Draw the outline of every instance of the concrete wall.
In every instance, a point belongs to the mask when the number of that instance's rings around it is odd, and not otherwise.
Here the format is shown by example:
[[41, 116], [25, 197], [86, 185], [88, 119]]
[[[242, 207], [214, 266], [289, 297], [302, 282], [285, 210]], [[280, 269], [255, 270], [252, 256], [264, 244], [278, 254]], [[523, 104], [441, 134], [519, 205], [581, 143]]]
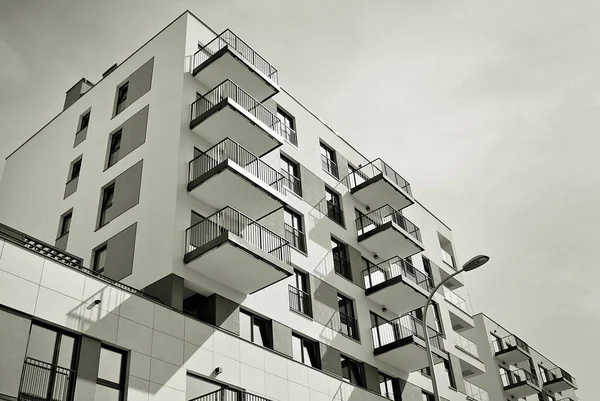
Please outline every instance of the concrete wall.
[[4, 310], [0, 308], [0, 354], [2, 357], [0, 359], [0, 398], [4, 395], [16, 398], [18, 394], [21, 375], [27, 347], [31, 322], [29, 318], [14, 313], [8, 310]]

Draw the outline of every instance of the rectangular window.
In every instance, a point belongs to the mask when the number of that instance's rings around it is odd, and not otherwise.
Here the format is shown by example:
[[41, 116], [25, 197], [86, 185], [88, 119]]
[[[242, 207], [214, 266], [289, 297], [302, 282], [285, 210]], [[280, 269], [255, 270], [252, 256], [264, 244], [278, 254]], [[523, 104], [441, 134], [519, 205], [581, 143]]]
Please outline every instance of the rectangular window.
[[340, 332], [346, 336], [354, 339], [359, 340], [358, 326], [358, 322], [355, 317], [354, 305], [352, 300], [338, 292], [337, 296], [338, 302], [338, 306], [340, 318]]
[[298, 164], [289, 159], [284, 156], [281, 156], [281, 172], [284, 177], [284, 186], [286, 187], [299, 196], [302, 196], [300, 176], [299, 172], [299, 168]]
[[298, 249], [303, 252], [306, 252], [306, 240], [305, 235], [303, 231], [303, 226], [302, 217], [297, 213], [286, 208], [284, 211], [284, 223], [285, 239], [289, 241], [292, 246]]
[[111, 136], [110, 140], [110, 144], [108, 162], [108, 168], [115, 164], [118, 160], [119, 151], [121, 146], [122, 130], [119, 130]]
[[81, 169], [82, 163], [82, 159], [79, 159], [72, 164], [71, 168], [71, 172], [69, 178], [69, 182], [79, 177]]
[[319, 369], [320, 367], [319, 347], [317, 342], [307, 339], [293, 332], [292, 338], [293, 352], [293, 359], [299, 362], [312, 367]]
[[326, 211], [327, 215], [330, 219], [343, 226], [344, 226], [344, 218], [342, 209], [341, 204], [340, 195], [335, 192], [327, 187], [325, 187], [326, 198], [325, 196], [327, 210]]
[[118, 88], [117, 99], [116, 109], [116, 113], [114, 114], [119, 114], [125, 107], [125, 103], [127, 99], [128, 93], [128, 87], [129, 83], [127, 82], [126, 82]]
[[290, 308], [295, 311], [303, 314], [312, 318], [312, 310], [311, 297], [309, 292], [308, 275], [305, 273], [295, 268], [294, 273], [294, 285], [290, 286], [289, 291], [289, 296]]
[[364, 385], [363, 372], [362, 365], [358, 362], [346, 356], [342, 355], [341, 358], [342, 372], [342, 376], [345, 380], [358, 386], [363, 387]]
[[444, 365], [448, 378], [450, 387], [453, 389], [457, 389], [456, 384], [456, 382], [454, 374], [450, 360], [444, 360]]
[[434, 396], [433, 394], [423, 391], [422, 392], [422, 401], [435, 401]]
[[100, 355], [96, 390], [95, 395], [95, 401], [119, 401], [123, 400], [125, 379], [125, 353], [103, 344], [100, 350]]
[[330, 241], [332, 250], [334, 270], [336, 273], [348, 279], [348, 280], [352, 280], [352, 274], [349, 260], [348, 253], [347, 245], [342, 243], [334, 238], [332, 237]]
[[79, 132], [85, 129], [89, 126], [90, 117], [91, 113], [89, 112], [85, 113], [80, 119], [80, 121], [78, 131]]
[[383, 373], [379, 372], [379, 374], [380, 392], [382, 396], [391, 400], [395, 400], [394, 399], [393, 378]]
[[69, 212], [61, 217], [61, 224], [60, 228], [59, 237], [61, 237], [69, 233], [72, 217], [72, 212]]
[[115, 185], [111, 184], [103, 190], [102, 195], [102, 200], [100, 213], [99, 226], [101, 227], [107, 223], [106, 216], [107, 211], [109, 210], [113, 203]]
[[240, 336], [258, 345], [269, 348], [272, 347], [270, 327], [270, 322], [262, 318], [245, 311], [240, 311]]
[[335, 151], [326, 145], [321, 142], [320, 145], [320, 149], [322, 165], [322, 169], [330, 174], [337, 179], [339, 176], [338, 167], [336, 162], [336, 158]]
[[106, 265], [107, 253], [107, 246], [103, 245], [95, 250], [93, 253], [93, 257], [92, 270], [101, 274], [104, 270]]
[[431, 263], [429, 259], [423, 256], [422, 257], [423, 265], [425, 273], [427, 273], [427, 274], [429, 278], [429, 283], [431, 287], [434, 287], [435, 286], [433, 278], [432, 273]]
[[425, 368], [420, 369], [420, 373], [425, 376], [430, 377], [431, 377], [431, 371], [429, 367], [425, 367]]
[[277, 107], [277, 116], [281, 122], [281, 133], [287, 141], [297, 146], [297, 135], [295, 131], [295, 119], [290, 114], [283, 110], [279, 107]]

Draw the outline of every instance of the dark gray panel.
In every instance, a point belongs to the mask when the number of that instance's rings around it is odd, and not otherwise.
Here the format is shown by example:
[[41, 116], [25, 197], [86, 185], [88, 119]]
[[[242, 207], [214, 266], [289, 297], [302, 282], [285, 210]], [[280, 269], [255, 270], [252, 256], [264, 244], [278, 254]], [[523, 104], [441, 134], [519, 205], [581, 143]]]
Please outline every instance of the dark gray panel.
[[348, 245], [348, 250], [351, 268], [352, 276], [352, 281], [357, 285], [362, 288], [364, 288], [363, 272], [367, 267], [365, 261], [363, 260], [361, 252], [354, 248]]
[[87, 131], [88, 127], [87, 127], [82, 130], [76, 133], [73, 146], [74, 148], [79, 144], [85, 140], [87, 136]]
[[98, 372], [100, 356], [101, 342], [86, 336], [81, 337], [81, 344], [78, 364], [74, 398], [76, 400], [94, 400], [95, 396], [96, 380], [98, 376]]
[[106, 213], [106, 221], [108, 222], [119, 216], [139, 203], [140, 190], [141, 184], [141, 179], [143, 167], [143, 160], [140, 161], [115, 178], [115, 188], [113, 200], [113, 204]]
[[73, 104], [85, 93], [95, 85], [88, 81], [84, 78], [83, 78], [78, 82], [66, 92], [65, 100], [63, 108], [63, 111], [70, 107]]
[[240, 331], [239, 310], [239, 304], [217, 294], [214, 294], [208, 297], [204, 297], [197, 294], [196, 299], [197, 304], [196, 308], [199, 319], [208, 323], [222, 328], [239, 335]]
[[69, 233], [66, 234], [56, 239], [55, 243], [55, 247], [59, 249], [64, 251], [66, 250], [68, 241]]
[[152, 58], [134, 72], [118, 86], [115, 92], [115, 98], [118, 94], [118, 87], [122, 86], [125, 82], [129, 82], [128, 89], [127, 98], [124, 103], [123, 110], [140, 98], [151, 89], [154, 57]]
[[273, 232], [281, 237], [285, 237], [284, 226], [284, 212], [282, 207], [270, 214], [263, 217], [258, 220], [260, 224]]
[[321, 365], [323, 370], [334, 374], [340, 376], [342, 375], [341, 361], [341, 357], [340, 352], [336, 349], [328, 346], [324, 344], [320, 343], [319, 346], [321, 354]]
[[291, 328], [280, 323], [272, 320], [273, 346], [274, 350], [282, 353], [291, 357], [293, 356], [292, 341], [292, 332]]
[[107, 251], [106, 266], [104, 271], [104, 275], [110, 278], [118, 281], [132, 274], [135, 246], [137, 223], [134, 224], [112, 237], [107, 242]]
[[459, 357], [458, 359], [455, 355], [449, 354], [449, 357], [456, 384], [456, 387], [459, 392], [465, 393], [466, 390], [463, 377]]
[[184, 279], [174, 274], [170, 274], [143, 289], [143, 292], [159, 300], [161, 303], [179, 310], [183, 310], [183, 301]]
[[313, 306], [313, 319], [317, 322], [322, 324], [335, 330], [339, 329], [335, 323], [336, 319], [335, 318], [338, 311], [337, 291], [336, 288], [317, 278], [310, 274], [310, 288]]
[[31, 322], [30, 320], [21, 316], [0, 309], [0, 394], [4, 394], [17, 398], [19, 387], [25, 357]]
[[64, 195], [64, 199], [65, 199], [76, 191], [78, 186], [78, 181], [79, 177], [76, 177], [76, 178], [66, 183]]
[[376, 393], [380, 393], [379, 378], [379, 373], [376, 367], [363, 362], [363, 366], [365, 375], [365, 380], [366, 388]]
[[347, 159], [338, 152], [336, 152], [336, 156], [338, 168], [339, 178], [341, 180], [346, 177], [349, 173], [349, 171]]
[[305, 166], [300, 165], [300, 173], [302, 192], [302, 196], [305, 201], [309, 204], [313, 206], [317, 205], [319, 202], [325, 198], [325, 189], [324, 182], [309, 170], [304, 167]]
[[114, 158], [114, 163], [115, 163], [122, 159], [138, 147], [145, 143], [149, 109], [149, 105], [148, 105], [142, 109], [131, 117], [120, 126], [118, 127], [109, 134], [108, 144], [106, 153], [105, 166], [108, 166], [108, 161], [112, 136], [118, 131], [121, 130], [121, 141], [120, 148]]
[[423, 401], [422, 393], [422, 389], [414, 384], [407, 382], [399, 378], [399, 383], [400, 397], [396, 397], [404, 401]]

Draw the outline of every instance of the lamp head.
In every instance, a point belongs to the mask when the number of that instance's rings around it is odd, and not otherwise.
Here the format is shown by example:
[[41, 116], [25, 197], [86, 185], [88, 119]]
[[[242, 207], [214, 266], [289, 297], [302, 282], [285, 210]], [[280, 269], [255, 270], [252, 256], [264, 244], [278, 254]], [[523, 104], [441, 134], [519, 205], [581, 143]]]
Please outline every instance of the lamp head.
[[483, 265], [489, 261], [490, 257], [486, 255], [478, 255], [472, 258], [463, 265], [463, 270], [467, 272], [475, 269]]

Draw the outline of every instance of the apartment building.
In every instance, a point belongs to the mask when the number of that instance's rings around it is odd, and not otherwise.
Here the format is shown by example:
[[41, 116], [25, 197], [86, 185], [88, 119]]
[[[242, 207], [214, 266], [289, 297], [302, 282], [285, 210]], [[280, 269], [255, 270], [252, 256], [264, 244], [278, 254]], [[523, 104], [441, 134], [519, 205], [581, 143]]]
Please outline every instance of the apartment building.
[[[8, 157], [0, 188], [0, 355], [0, 398], [27, 400], [249, 400], [253, 401], [338, 400], [432, 400], [431, 374], [437, 377], [444, 400], [503, 400], [521, 396], [507, 390], [487, 398], [489, 372], [499, 373], [480, 351], [489, 348], [487, 341], [478, 342], [480, 328], [469, 307], [461, 274], [450, 279], [435, 296], [424, 333], [421, 310], [433, 286], [454, 273], [458, 266], [451, 230], [416, 200], [409, 183], [386, 161], [367, 159], [281, 86], [277, 69], [232, 31], [216, 32], [187, 11], [121, 63], [110, 68], [96, 84], [84, 78], [67, 91], [63, 111]], [[431, 341], [436, 368], [429, 372], [424, 342], [425, 334]]]

